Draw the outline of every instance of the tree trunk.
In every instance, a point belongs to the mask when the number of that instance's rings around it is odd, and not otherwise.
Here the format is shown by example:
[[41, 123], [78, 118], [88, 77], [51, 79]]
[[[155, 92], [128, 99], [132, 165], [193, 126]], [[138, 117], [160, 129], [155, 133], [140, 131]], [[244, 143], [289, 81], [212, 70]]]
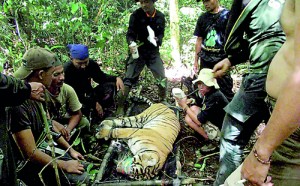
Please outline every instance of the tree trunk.
[[171, 42], [171, 46], [172, 52], [171, 54], [174, 61], [174, 67], [177, 68], [181, 66], [180, 46], [179, 25], [178, 6], [178, 0], [171, 0], [169, 1], [170, 5], [170, 24]]

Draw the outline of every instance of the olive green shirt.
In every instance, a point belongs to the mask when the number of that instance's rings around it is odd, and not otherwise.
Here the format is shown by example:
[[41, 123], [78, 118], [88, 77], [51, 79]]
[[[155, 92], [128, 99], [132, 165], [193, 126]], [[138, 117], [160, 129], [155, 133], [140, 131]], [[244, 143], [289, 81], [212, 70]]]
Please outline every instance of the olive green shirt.
[[75, 112], [81, 109], [82, 105], [79, 101], [79, 100], [75, 91], [71, 86], [65, 83], [64, 83], [62, 87], [61, 86], [61, 91], [58, 96], [56, 96], [50, 95], [49, 107], [50, 115], [53, 116], [53, 119], [61, 119], [68, 118], [70, 117], [70, 113]]

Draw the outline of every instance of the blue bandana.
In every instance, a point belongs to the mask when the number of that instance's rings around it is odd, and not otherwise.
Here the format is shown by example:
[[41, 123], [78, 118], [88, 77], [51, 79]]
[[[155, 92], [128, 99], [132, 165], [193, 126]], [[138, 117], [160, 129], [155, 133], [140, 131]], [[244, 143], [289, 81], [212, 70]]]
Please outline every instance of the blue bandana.
[[83, 60], [89, 57], [88, 47], [86, 45], [78, 44], [70, 44], [66, 46], [69, 48], [71, 57], [75, 59]]

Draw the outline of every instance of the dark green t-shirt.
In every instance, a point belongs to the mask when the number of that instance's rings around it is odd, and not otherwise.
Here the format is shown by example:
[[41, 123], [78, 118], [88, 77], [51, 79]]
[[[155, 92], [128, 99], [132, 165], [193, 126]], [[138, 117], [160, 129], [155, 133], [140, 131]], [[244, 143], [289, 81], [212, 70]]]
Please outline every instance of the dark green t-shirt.
[[37, 140], [43, 131], [44, 130], [44, 126], [42, 118], [42, 115], [39, 108], [38, 104], [42, 104], [41, 103], [36, 101], [30, 100], [26, 100], [22, 105], [14, 107], [12, 107], [9, 109], [10, 131], [13, 133], [19, 132], [23, 130], [30, 129], [31, 129], [35, 140], [37, 141]]

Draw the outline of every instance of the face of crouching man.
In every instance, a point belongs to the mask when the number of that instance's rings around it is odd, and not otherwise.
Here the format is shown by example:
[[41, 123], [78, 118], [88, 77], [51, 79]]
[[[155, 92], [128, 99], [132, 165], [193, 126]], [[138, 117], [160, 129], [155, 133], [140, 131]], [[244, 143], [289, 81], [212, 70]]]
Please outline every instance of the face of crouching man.
[[63, 86], [64, 80], [65, 79], [63, 66], [61, 65], [57, 66], [55, 66], [52, 78], [52, 82], [51, 85], [48, 90], [49, 90], [50, 93], [54, 96], [58, 96], [61, 91], [61, 87]]
[[200, 97], [204, 97], [206, 95], [210, 92], [216, 89], [219, 89], [219, 85], [217, 83], [216, 79], [214, 77], [214, 73], [213, 75], [212, 69], [204, 68], [199, 72], [198, 78], [192, 82], [195, 84], [197, 83], [197, 84], [199, 91], [199, 95]]
[[200, 94], [202, 98], [203, 97], [207, 94], [213, 89], [215, 88], [213, 87], [211, 87], [204, 84], [204, 83], [200, 81], [197, 83], [199, 91], [199, 96]]
[[75, 67], [75, 68], [84, 70], [88, 65], [89, 63], [89, 54], [88, 47], [86, 45], [80, 44], [70, 44], [66, 47], [68, 47], [70, 51], [70, 56], [72, 63]]
[[84, 60], [76, 59], [72, 58], [71, 60], [74, 66], [78, 69], [82, 69], [83, 70], [88, 66], [89, 62], [89, 58], [83, 59]]

